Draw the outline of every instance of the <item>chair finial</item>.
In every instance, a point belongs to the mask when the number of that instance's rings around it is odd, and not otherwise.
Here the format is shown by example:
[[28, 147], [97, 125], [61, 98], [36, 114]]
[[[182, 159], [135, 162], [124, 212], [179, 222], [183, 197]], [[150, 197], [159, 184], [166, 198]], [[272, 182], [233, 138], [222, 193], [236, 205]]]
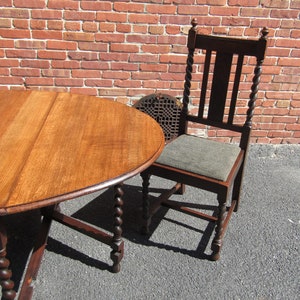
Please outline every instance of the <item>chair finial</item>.
[[268, 34], [269, 34], [269, 29], [266, 27], [264, 27], [261, 31], [261, 39], [266, 39]]
[[193, 28], [194, 30], [197, 25], [198, 25], [197, 18], [193, 18], [191, 22], [191, 24]]

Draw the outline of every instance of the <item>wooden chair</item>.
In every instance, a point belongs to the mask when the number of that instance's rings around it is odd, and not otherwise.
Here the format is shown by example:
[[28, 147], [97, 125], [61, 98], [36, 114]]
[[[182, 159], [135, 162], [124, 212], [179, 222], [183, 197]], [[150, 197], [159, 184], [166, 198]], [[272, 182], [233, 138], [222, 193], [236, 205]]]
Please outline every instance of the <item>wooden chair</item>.
[[134, 107], [143, 112], [146, 113], [156, 120], [161, 126], [163, 130], [165, 138], [166, 143], [168, 143], [179, 135], [180, 122], [183, 120], [182, 115], [182, 103], [178, 99], [167, 94], [157, 93], [159, 94], [151, 94], [141, 98], [138, 102], [135, 103]]
[[[187, 42], [188, 53], [183, 98], [183, 105], [179, 130], [179, 136], [167, 144], [162, 154], [153, 165], [141, 173], [143, 181], [143, 231], [148, 234], [151, 218], [161, 205], [198, 217], [215, 222], [215, 234], [211, 247], [213, 260], [219, 259], [224, 236], [233, 211], [237, 211], [240, 197], [243, 174], [251, 130], [252, 120], [267, 43], [268, 30], [264, 28], [261, 32], [261, 37], [257, 40], [212, 36], [197, 33], [197, 21], [193, 19]], [[169, 199], [172, 194], [184, 191], [184, 184], [216, 193], [218, 202], [216, 215], [212, 216], [192, 209]], [[231, 131], [236, 141], [231, 143], [194, 136], [187, 133], [191, 123], [195, 123], [210, 128]], [[188, 110], [193, 69], [196, 49], [200, 52], [196, 54], [204, 58], [197, 58], [201, 63], [196, 67], [204, 72], [200, 84], [201, 90], [197, 114], [191, 114]], [[150, 207], [149, 198], [149, 181], [151, 174], [177, 182], [173, 188], [162, 193]], [[248, 105], [245, 109], [245, 118], [241, 120], [240, 111], [238, 118], [236, 112], [236, 106], [241, 84], [244, 90], [249, 85], [249, 94]], [[254, 69], [249, 83], [249, 68]], [[237, 143], [237, 134], [239, 139]]]

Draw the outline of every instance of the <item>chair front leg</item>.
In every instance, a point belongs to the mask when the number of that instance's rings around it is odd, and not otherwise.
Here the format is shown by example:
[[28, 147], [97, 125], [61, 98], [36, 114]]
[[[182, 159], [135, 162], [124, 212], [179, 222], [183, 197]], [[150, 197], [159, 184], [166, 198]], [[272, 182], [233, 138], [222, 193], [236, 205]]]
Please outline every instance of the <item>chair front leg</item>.
[[217, 261], [220, 257], [220, 252], [222, 247], [223, 241], [223, 232], [224, 228], [223, 228], [226, 210], [226, 197], [218, 197], [219, 204], [218, 209], [218, 218], [216, 223], [215, 232], [215, 236], [212, 242], [211, 248], [212, 252], [212, 257], [211, 255], [212, 260]]
[[142, 181], [143, 179], [142, 186], [142, 226], [141, 230], [142, 234], [149, 234], [149, 227], [151, 223], [151, 217], [149, 211], [150, 204], [149, 199], [149, 187], [151, 174], [147, 173], [143, 172], [145, 173], [141, 173]]

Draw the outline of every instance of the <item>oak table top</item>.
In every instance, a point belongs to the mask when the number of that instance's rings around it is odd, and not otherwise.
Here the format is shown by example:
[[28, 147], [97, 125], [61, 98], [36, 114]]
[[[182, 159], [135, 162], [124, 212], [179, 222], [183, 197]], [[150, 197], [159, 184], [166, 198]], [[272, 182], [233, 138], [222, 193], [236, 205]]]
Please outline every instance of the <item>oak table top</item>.
[[[16, 295], [9, 268], [9, 262], [6, 256], [7, 232], [1, 216], [39, 208], [42, 215], [40, 233], [30, 259], [18, 299], [30, 299], [32, 295], [32, 282], [36, 277], [45, 247], [52, 219], [111, 246], [112, 272], [119, 272], [124, 250], [122, 235], [122, 182], [146, 169], [157, 159], [164, 147], [164, 136], [161, 128], [155, 120], [138, 110], [117, 102], [92, 96], [44, 91], [30, 91], [0, 91], [0, 175], [0, 283], [2, 287], [2, 299], [14, 299]], [[111, 219], [114, 227], [112, 236], [81, 221], [63, 214], [58, 207], [59, 202], [73, 199], [106, 188], [114, 185], [114, 214]]]
[[157, 123], [151, 118], [130, 107], [123, 104], [90, 96], [65, 93], [29, 91], [0, 91], [0, 113], [1, 117], [0, 128], [0, 172], [1, 176], [0, 191], [0, 215], [13, 213], [52, 204], [99, 190], [125, 180], [149, 166], [158, 157], [164, 146], [163, 134]]

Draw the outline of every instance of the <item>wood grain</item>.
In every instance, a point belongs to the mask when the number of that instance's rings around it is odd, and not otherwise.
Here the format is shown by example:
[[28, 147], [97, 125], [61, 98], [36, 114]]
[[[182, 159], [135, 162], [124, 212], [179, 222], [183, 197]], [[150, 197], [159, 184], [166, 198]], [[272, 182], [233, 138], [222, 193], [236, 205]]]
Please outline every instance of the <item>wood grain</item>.
[[1, 174], [0, 193], [0, 214], [6, 214], [44, 206], [70, 199], [119, 183], [143, 170], [157, 158], [163, 149], [164, 140], [161, 128], [153, 119], [135, 109], [119, 103], [91, 96], [62, 93], [30, 91], [6, 91], [0, 93], [0, 111], [1, 115], [0, 136], [0, 170]]

